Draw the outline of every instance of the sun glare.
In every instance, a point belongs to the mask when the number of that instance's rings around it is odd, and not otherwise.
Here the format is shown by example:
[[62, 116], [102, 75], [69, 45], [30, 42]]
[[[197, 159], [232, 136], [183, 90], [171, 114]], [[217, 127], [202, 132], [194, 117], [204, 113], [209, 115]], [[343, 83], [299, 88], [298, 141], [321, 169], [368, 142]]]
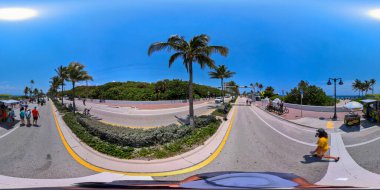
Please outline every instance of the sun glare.
[[37, 11], [32, 9], [26, 8], [0, 8], [0, 20], [8, 20], [10, 21], [23, 20], [31, 18], [37, 15]]
[[372, 9], [374, 10], [370, 10], [368, 13], [368, 15], [376, 19], [380, 20], [380, 9]]

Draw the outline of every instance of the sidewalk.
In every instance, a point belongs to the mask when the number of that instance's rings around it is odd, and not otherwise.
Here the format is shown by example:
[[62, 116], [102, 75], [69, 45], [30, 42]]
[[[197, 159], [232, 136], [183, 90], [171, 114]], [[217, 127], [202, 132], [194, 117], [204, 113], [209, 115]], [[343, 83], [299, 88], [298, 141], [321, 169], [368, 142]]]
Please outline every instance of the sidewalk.
[[[265, 112], [279, 118], [287, 121], [291, 123], [297, 124], [305, 127], [319, 129], [317, 128], [333, 129], [337, 129], [338, 131], [349, 132], [358, 131], [362, 131], [368, 129], [372, 127], [380, 127], [376, 123], [372, 123], [361, 117], [361, 124], [359, 129], [357, 126], [347, 127], [344, 123], [343, 119], [342, 119], [347, 112], [337, 112], [338, 120], [334, 121], [327, 117], [325, 117], [334, 113], [327, 112], [322, 112], [304, 111], [303, 117], [300, 117], [300, 110], [293, 109], [288, 107], [289, 113], [281, 116], [271, 112]], [[255, 105], [260, 109], [265, 110], [264, 106], [259, 105]], [[293, 114], [296, 112], [298, 114]]]
[[82, 142], [75, 136], [57, 113], [56, 109], [53, 104], [51, 104], [57, 119], [58, 128], [62, 133], [63, 141], [66, 141], [68, 146], [67, 148], [70, 154], [80, 163], [91, 169], [99, 171], [120, 172], [125, 172], [131, 175], [147, 175], [152, 176], [161, 175], [171, 175], [185, 173], [201, 168], [211, 162], [219, 154], [227, 140], [234, 118], [236, 107], [228, 114], [228, 121], [223, 122], [215, 134], [202, 145], [188, 152], [174, 157], [147, 161], [143, 160], [124, 160], [108, 156], [97, 152]]

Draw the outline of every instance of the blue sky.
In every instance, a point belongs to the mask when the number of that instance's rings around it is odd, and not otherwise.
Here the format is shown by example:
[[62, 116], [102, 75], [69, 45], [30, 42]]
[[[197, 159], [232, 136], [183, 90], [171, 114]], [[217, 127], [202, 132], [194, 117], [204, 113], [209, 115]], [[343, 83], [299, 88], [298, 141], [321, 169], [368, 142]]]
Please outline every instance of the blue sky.
[[[379, 73], [380, 69], [380, 20], [368, 16], [367, 11], [380, 8], [380, 1], [344, 0], [340, 1], [310, 0], [306, 1], [296, 0], [185, 0], [79, 0], [51, 1], [45, 0], [35, 1], [29, 0], [21, 1], [17, 0], [9, 1], [1, 0], [0, 8], [16, 7], [31, 8], [38, 11], [38, 16], [27, 20], [13, 21], [0, 21], [0, 64], [1, 68], [0, 93], [22, 94], [23, 89], [32, 78], [36, 81], [35, 87], [47, 90], [49, 86], [48, 79], [55, 74], [53, 69], [61, 65], [66, 65], [71, 61], [78, 61], [84, 64], [95, 80], [89, 84], [101, 84], [112, 81], [155, 81], [167, 78], [176, 78], [187, 80], [188, 76], [181, 62], [176, 62], [172, 68], [168, 68], [169, 53], [163, 52], [147, 56], [147, 49], [152, 42], [165, 41], [171, 34], [180, 34], [188, 39], [195, 35], [203, 33], [211, 36], [211, 44], [227, 46], [230, 50], [229, 57], [213, 56], [217, 64], [224, 64], [237, 73], [232, 79], [241, 85], [257, 82], [272, 86], [279, 92], [292, 88], [302, 79], [324, 88], [328, 94], [332, 94], [332, 87], [325, 85], [328, 77], [342, 77], [346, 84], [338, 89], [338, 94], [357, 94], [351, 90], [351, 83], [355, 78], [364, 79], [374, 78], [380, 81]], [[194, 78], [195, 82], [215, 86], [219, 85], [219, 81], [208, 78], [208, 69], [202, 70], [196, 65]], [[380, 85], [376, 85], [375, 92], [380, 93]]]

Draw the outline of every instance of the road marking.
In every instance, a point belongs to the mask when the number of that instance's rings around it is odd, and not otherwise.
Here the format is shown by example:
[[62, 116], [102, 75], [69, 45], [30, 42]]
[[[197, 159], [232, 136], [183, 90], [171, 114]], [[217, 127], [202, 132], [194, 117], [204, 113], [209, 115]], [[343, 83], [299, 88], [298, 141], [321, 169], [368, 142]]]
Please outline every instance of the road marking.
[[11, 130], [4, 134], [0, 136], [0, 139], [8, 135], [20, 127], [18, 126], [16, 127], [15, 127]]
[[80, 164], [87, 168], [92, 170], [96, 172], [106, 172], [123, 174], [133, 176], [164, 176], [177, 175], [191, 172], [199, 169], [211, 163], [220, 153], [223, 149], [230, 134], [236, 113], [236, 108], [235, 106], [232, 115], [231, 120], [226, 133], [218, 147], [215, 152], [212, 153], [208, 158], [201, 162], [193, 166], [186, 168], [178, 170], [165, 172], [153, 172], [147, 173], [141, 172], [124, 172], [106, 169], [91, 164], [84, 160], [73, 151], [67, 142], [61, 130], [55, 113], [53, 107], [52, 102], [50, 102], [51, 109], [60, 138], [69, 154]]
[[[288, 124], [290, 124], [286, 126], [289, 126], [298, 130], [302, 130], [308, 132], [314, 133], [317, 131], [313, 130], [305, 129], [305, 127], [297, 126], [297, 127], [293, 125], [298, 125], [293, 123], [295, 122], [283, 121], [285, 120], [279, 120], [280, 122]], [[265, 113], [267, 113], [267, 114], [272, 116], [273, 117], [277, 118], [278, 117], [273, 114], [269, 113], [268, 113], [265, 111], [259, 108], [259, 110], [260, 110]]]
[[326, 126], [326, 128], [331, 129], [335, 128], [334, 127], [334, 123], [331, 121], [327, 121]]
[[256, 111], [255, 111], [250, 107], [251, 110], [258, 118], [272, 129], [281, 135], [287, 138], [288, 138], [288, 139], [301, 144], [314, 147], [316, 146], [316, 144], [304, 142], [291, 137], [283, 133], [272, 126], [263, 119], [262, 118], [262, 117], [257, 114]]
[[368, 144], [378, 140], [380, 139], [380, 137], [378, 137], [373, 139], [360, 143], [348, 145], [345, 145], [346, 148], [355, 147]]
[[347, 181], [348, 179], [349, 178], [345, 178], [339, 177], [341, 178], [336, 178], [336, 180], [341, 181]]

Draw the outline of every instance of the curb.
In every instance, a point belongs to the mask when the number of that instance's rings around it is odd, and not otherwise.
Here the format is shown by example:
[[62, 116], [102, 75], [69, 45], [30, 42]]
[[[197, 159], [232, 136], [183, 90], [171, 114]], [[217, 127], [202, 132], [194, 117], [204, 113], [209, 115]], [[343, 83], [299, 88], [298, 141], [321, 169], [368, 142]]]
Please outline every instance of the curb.
[[282, 120], [286, 121], [293, 124], [308, 128], [313, 129], [319, 129], [311, 126], [310, 126], [302, 124], [297, 123], [286, 119], [272, 113], [267, 111], [264, 109], [260, 107], [255, 105], [256, 107], [262, 110], [266, 113], [268, 113], [268, 114], [278, 118]]
[[[217, 132], [206, 141], [203, 145], [184, 153], [170, 158], [171, 160], [165, 162], [165, 159], [160, 160], [160, 159], [149, 161], [139, 160], [131, 161], [127, 164], [126, 160], [119, 159], [125, 162], [116, 162], [116, 158], [111, 157], [100, 153], [93, 155], [95, 150], [82, 152], [77, 149], [86, 149], [82, 142], [77, 142], [76, 137], [67, 126], [61, 127], [56, 116], [56, 109], [52, 102], [51, 104], [52, 111], [55, 118], [57, 129], [61, 137], [62, 142], [69, 153], [78, 163], [96, 172], [108, 172], [136, 176], [163, 176], [176, 175], [191, 172], [201, 168], [212, 162], [220, 153], [224, 147], [230, 133], [236, 112], [236, 108], [231, 112], [229, 114], [229, 122], [222, 123]], [[168, 168], [159, 164], [173, 165], [171, 166], [178, 167], [170, 170], [162, 171], [162, 168]], [[102, 166], [98, 166], [94, 165], [89, 161], [90, 159], [98, 161]], [[150, 168], [145, 168], [145, 173], [141, 167], [151, 165]], [[111, 162], [99, 162], [99, 159], [108, 160]], [[132, 168], [136, 171], [130, 172], [126, 172]], [[71, 146], [68, 142], [67, 139], [71, 140]], [[104, 167], [104, 165], [113, 166], [111, 167]], [[203, 148], [209, 148], [210, 152]], [[107, 169], [112, 167], [117, 169]], [[64, 124], [63, 120], [60, 118], [62, 123]], [[121, 170], [120, 168], [124, 168], [126, 170]], [[109, 157], [112, 159], [105, 158], [103, 157]], [[151, 162], [155, 160], [155, 164]], [[210, 148], [204, 145], [211, 146]], [[82, 156], [78, 155], [79, 152]], [[180, 164], [184, 164], [184, 166]], [[157, 163], [162, 162], [164, 163]]]

